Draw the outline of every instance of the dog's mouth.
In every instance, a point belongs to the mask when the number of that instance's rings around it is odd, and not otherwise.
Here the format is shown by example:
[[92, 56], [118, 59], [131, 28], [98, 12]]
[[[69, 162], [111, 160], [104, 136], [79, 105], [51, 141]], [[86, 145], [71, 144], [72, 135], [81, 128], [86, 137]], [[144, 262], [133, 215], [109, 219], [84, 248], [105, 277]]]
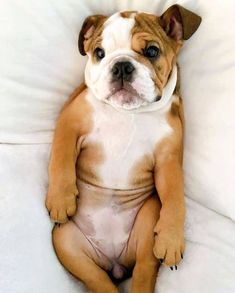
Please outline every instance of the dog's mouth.
[[132, 108], [136, 108], [144, 104], [146, 102], [145, 101], [138, 92], [134, 89], [130, 83], [122, 83], [124, 84], [117, 83], [113, 83], [111, 86], [110, 94], [107, 96], [106, 101], [116, 105], [115, 106], [132, 109]]

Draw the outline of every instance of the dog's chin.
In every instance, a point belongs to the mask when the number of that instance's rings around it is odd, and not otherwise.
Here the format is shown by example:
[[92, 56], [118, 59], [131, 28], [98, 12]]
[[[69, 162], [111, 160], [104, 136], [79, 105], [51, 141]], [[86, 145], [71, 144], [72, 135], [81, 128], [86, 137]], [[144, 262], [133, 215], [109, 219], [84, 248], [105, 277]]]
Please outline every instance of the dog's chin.
[[129, 110], [136, 109], [140, 107], [145, 104], [146, 104], [145, 100], [140, 97], [139, 95], [125, 89], [120, 89], [115, 92], [110, 94], [105, 100], [108, 103], [115, 107], [124, 109]]

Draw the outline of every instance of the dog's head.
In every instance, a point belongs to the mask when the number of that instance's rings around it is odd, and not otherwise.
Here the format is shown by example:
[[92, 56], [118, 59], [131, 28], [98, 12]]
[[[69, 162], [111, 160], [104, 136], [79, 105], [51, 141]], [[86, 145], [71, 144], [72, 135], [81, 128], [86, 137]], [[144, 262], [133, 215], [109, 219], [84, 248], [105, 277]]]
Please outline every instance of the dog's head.
[[197, 29], [201, 22], [201, 18], [192, 12], [178, 5], [172, 5], [160, 18], [154, 15], [132, 11], [117, 13], [109, 17], [98, 15], [91, 16], [86, 19], [82, 27], [79, 37], [79, 50], [82, 55], [88, 55], [88, 61], [86, 66], [85, 75], [86, 83], [98, 99], [111, 104], [116, 107], [121, 107], [127, 109], [133, 109], [161, 99], [161, 95], [170, 75], [172, 68], [176, 61], [176, 57], [182, 45], [183, 41], [189, 39]]

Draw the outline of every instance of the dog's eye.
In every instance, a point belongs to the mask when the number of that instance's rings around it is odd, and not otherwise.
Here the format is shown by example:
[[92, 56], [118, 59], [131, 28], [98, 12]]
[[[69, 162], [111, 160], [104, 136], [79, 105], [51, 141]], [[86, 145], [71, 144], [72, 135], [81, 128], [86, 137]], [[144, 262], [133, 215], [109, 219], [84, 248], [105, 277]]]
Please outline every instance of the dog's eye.
[[154, 46], [150, 46], [144, 50], [144, 56], [145, 56], [150, 59], [154, 59], [154, 58], [158, 57], [159, 53], [160, 53], [160, 49], [158, 47]]
[[94, 53], [95, 53], [96, 58], [99, 60], [103, 59], [105, 56], [105, 51], [101, 48], [96, 48]]

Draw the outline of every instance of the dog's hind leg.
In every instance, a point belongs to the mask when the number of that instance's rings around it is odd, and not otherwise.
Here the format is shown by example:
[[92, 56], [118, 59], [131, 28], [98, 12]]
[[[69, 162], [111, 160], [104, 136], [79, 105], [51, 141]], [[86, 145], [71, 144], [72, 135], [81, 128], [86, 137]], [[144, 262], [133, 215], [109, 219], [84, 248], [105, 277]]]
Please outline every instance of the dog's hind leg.
[[[108, 269], [109, 264], [100, 263], [100, 259], [97, 255], [95, 250], [76, 225], [71, 221], [59, 227], [55, 227], [53, 231], [53, 243], [58, 257], [63, 266], [68, 270], [76, 277], [82, 281], [87, 287], [90, 290], [94, 293], [117, 293], [119, 292], [116, 286], [112, 282], [108, 275], [104, 269]], [[104, 268], [103, 270], [101, 266]]]
[[154, 228], [159, 217], [160, 209], [160, 203], [155, 194], [154, 196], [147, 200], [139, 211], [134, 224], [126, 250], [121, 257], [121, 264], [127, 267], [134, 266], [132, 278], [132, 284], [131, 293], [153, 293], [155, 287], [158, 269], [160, 264], [154, 255], [153, 251], [154, 241]]

